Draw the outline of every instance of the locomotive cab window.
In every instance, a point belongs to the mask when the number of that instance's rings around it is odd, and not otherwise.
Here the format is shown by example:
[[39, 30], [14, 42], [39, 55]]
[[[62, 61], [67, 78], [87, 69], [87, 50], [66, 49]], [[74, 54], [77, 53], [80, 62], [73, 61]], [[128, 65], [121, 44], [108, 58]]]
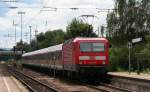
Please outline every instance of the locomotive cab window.
[[89, 51], [94, 52], [104, 52], [105, 51], [105, 47], [104, 43], [94, 42], [81, 42], [80, 45], [80, 51], [83, 52], [91, 52]]
[[87, 42], [81, 42], [80, 45], [80, 51], [84, 52], [88, 52], [92, 50], [91, 45], [91, 43]]
[[104, 47], [104, 43], [93, 43], [93, 51], [96, 52], [104, 52], [105, 51]]

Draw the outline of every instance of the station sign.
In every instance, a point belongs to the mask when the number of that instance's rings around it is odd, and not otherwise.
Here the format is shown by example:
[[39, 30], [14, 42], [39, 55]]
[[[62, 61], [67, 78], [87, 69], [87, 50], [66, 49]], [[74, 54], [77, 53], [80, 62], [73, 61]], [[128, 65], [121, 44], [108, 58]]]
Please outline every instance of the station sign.
[[143, 38], [135, 38], [137, 39], [132, 39], [132, 43], [137, 43], [143, 40], [141, 39]]

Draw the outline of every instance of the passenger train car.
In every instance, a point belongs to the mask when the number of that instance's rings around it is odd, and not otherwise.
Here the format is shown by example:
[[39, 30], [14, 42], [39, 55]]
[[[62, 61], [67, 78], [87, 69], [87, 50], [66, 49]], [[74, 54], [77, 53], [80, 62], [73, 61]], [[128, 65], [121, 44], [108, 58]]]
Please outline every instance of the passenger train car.
[[108, 57], [109, 53], [108, 51], [109, 47], [109, 43], [107, 39], [103, 38], [82, 38], [78, 37], [78, 38], [71, 39], [62, 44], [57, 45], [46, 48], [39, 50], [23, 54], [22, 56], [23, 62], [24, 65], [37, 66], [42, 67], [46, 67], [47, 69], [54, 70], [57, 72], [66, 74], [68, 75], [74, 73], [72, 74], [85, 75], [99, 75], [105, 73], [106, 73], [105, 69], [108, 64], [109, 64]]

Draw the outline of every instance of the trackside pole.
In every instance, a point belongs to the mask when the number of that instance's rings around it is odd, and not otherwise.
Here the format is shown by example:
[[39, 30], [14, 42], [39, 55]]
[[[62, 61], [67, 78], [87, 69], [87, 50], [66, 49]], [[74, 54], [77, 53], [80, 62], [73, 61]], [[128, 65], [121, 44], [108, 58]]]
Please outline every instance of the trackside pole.
[[129, 67], [128, 65], [129, 70], [128, 70], [130, 75], [131, 71], [131, 51], [132, 43], [130, 42], [128, 43], [129, 53], [129, 62], [128, 60]]

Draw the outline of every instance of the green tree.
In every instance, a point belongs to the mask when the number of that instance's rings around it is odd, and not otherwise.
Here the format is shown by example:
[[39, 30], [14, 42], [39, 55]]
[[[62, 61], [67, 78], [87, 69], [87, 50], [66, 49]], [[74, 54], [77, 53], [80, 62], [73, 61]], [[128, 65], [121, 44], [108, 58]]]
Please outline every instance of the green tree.
[[41, 33], [37, 35], [37, 40], [40, 42], [44, 41], [46, 38], [44, 33]]
[[104, 34], [105, 28], [102, 24], [101, 29], [101, 36], [104, 37]]
[[46, 42], [48, 46], [50, 46], [62, 43], [64, 42], [64, 38], [65, 32], [64, 34], [63, 30], [59, 29], [58, 30], [48, 31], [45, 33], [46, 38], [45, 42]]
[[30, 47], [28, 43], [21, 41], [20, 42], [19, 41], [15, 47], [16, 50], [19, 51], [26, 51], [26, 52], [30, 50]]
[[31, 45], [31, 50], [35, 50], [44, 48], [55, 45], [59, 44], [64, 42], [65, 31], [64, 33], [63, 30], [59, 29], [51, 31], [50, 30], [45, 33], [41, 33], [37, 35], [37, 39], [32, 40]]
[[[107, 15], [107, 38], [110, 39], [111, 44], [113, 45], [111, 49], [110, 50], [110, 55], [111, 69], [116, 70], [120, 69], [127, 70], [128, 68], [128, 53], [127, 43], [133, 39], [139, 37], [143, 37], [145, 38], [142, 43], [139, 43], [132, 46], [133, 47], [131, 51], [131, 66], [133, 71], [136, 71], [138, 66], [138, 62], [140, 61], [140, 65], [141, 69], [143, 69], [148, 68], [147, 66], [149, 58], [148, 59], [149, 55], [148, 52], [150, 51], [149, 46], [149, 39], [150, 37], [146, 37], [149, 35], [150, 25], [150, 11], [149, 13], [150, 5], [150, 0], [115, 0], [115, 10], [111, 12]], [[150, 69], [150, 66], [149, 68]]]
[[148, 5], [150, 2], [149, 0], [144, 0], [140, 1], [134, 0], [115, 0], [115, 10], [112, 12], [108, 14], [107, 19], [107, 37], [111, 39], [113, 43], [120, 45], [124, 45], [125, 44], [132, 39], [139, 37], [143, 37], [149, 33], [149, 24], [150, 26], [149, 18]]
[[96, 37], [97, 35], [93, 32], [93, 28], [92, 25], [90, 25], [86, 23], [83, 22], [83, 21], [75, 19], [73, 19], [69, 24], [66, 29], [67, 29], [66, 37], [67, 39], [71, 38], [80, 37]]
[[37, 49], [37, 43], [35, 39], [33, 39], [30, 44], [30, 51], [38, 50]]

